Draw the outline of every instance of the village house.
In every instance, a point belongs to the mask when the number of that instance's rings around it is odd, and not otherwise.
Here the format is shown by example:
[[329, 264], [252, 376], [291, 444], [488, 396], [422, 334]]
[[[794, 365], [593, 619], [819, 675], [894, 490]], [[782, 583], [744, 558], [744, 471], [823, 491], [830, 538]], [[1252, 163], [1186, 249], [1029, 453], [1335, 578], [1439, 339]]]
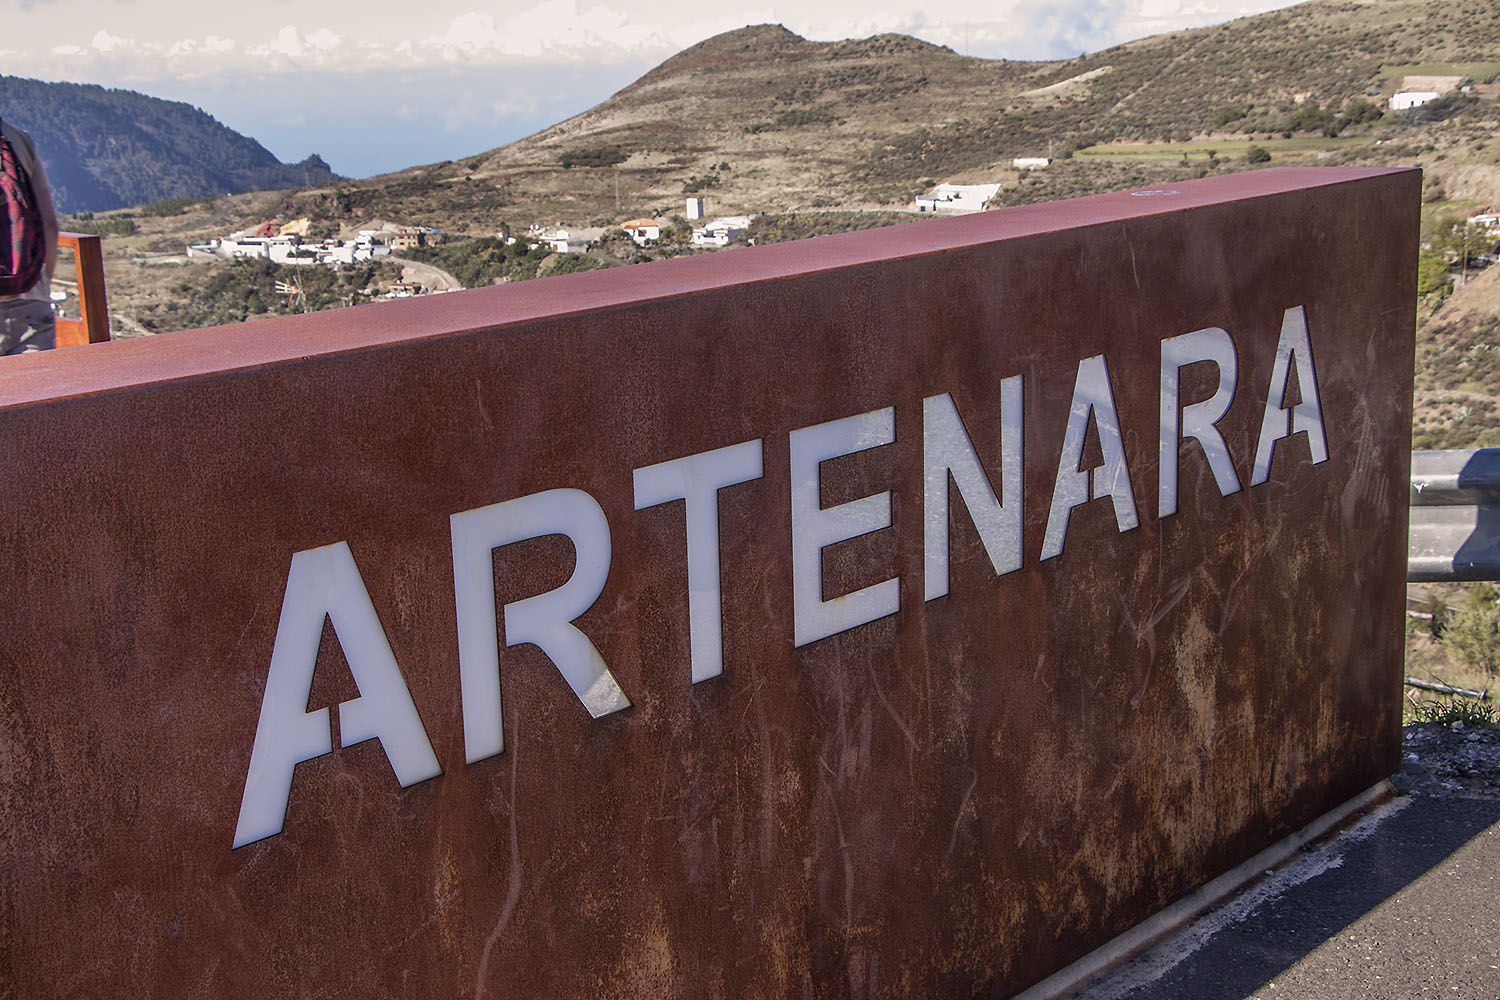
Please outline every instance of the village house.
[[396, 249], [404, 249], [425, 246], [426, 242], [427, 232], [423, 229], [408, 227], [396, 231], [391, 237], [391, 246]]
[[597, 244], [607, 230], [603, 227], [595, 227], [568, 229], [560, 223], [554, 229], [546, 229], [534, 225], [528, 229], [528, 234], [535, 242], [547, 245], [554, 253], [573, 253], [582, 252]]
[[1486, 212], [1469, 217], [1467, 223], [1483, 227], [1488, 235], [1493, 237], [1500, 236], [1500, 215]]
[[1437, 99], [1441, 95], [1435, 91], [1402, 91], [1396, 93], [1390, 98], [1389, 107], [1393, 110], [1406, 110], [1423, 105]]
[[1390, 98], [1389, 107], [1393, 110], [1406, 110], [1417, 107], [1438, 99], [1442, 95], [1458, 89], [1463, 85], [1464, 78], [1456, 75], [1424, 75], [1404, 77], [1397, 92]]
[[362, 230], [354, 240], [331, 239], [318, 242], [306, 242], [303, 235], [285, 228], [271, 236], [275, 222], [263, 224], [254, 230], [235, 232], [224, 238], [215, 238], [206, 243], [192, 245], [187, 248], [188, 259], [264, 259], [281, 266], [328, 266], [333, 268], [390, 254], [392, 248], [379, 241], [379, 232]]
[[661, 235], [661, 225], [658, 220], [647, 218], [641, 218], [628, 221], [621, 224], [621, 228], [638, 246], [643, 247], [649, 243], [659, 240]]
[[710, 246], [725, 247], [741, 237], [749, 227], [750, 221], [748, 217], [736, 216], [716, 219], [693, 229], [691, 240], [693, 246]]
[[914, 201], [913, 210], [919, 213], [949, 215], [965, 214], [983, 211], [1002, 187], [998, 184], [966, 185], [940, 184], [924, 195], [917, 196]]

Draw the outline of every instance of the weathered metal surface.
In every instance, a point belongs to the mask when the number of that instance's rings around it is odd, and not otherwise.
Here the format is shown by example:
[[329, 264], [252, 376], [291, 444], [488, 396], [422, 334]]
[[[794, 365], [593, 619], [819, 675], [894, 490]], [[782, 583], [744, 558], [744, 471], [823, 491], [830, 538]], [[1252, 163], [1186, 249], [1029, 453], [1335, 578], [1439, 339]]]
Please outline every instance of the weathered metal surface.
[[1409, 535], [1408, 580], [1415, 582], [1500, 580], [1500, 449], [1422, 450], [1413, 453], [1410, 493], [1411, 509]]
[[[1, 994], [19, 996], [945, 996], [1018, 991], [1397, 767], [1418, 173], [1335, 169], [1272, 171], [509, 287], [8, 360], [0, 378], [0, 539], [8, 595], [0, 609]], [[608, 521], [607, 581], [578, 620], [632, 707], [594, 719], [538, 645], [505, 646], [503, 607], [561, 585], [575, 572], [573, 545], [555, 535], [497, 547], [492, 554], [505, 751], [469, 763], [456, 591], [472, 594], [472, 545], [454, 552], [460, 514], [548, 490], [585, 490]], [[363, 741], [350, 664], [360, 609], [342, 604], [321, 637], [304, 723], [333, 750], [296, 765], [282, 831], [232, 850], [279, 627], [328, 605], [307, 559], [338, 573], [344, 541], [443, 774], [401, 788], [382, 740]], [[950, 590], [927, 601], [923, 440], [950, 398], [996, 490], [1005, 479], [1002, 403], [1020, 375], [1021, 568], [997, 575], [957, 489], [949, 489]], [[683, 504], [638, 501], [636, 469], [759, 440], [764, 475], [718, 489], [723, 674], [693, 684]], [[1239, 369], [1219, 431], [1239, 489], [1224, 496], [1199, 441], [1172, 442], [1180, 464], [1177, 513], [1158, 515], [1163, 341], [1213, 327], [1227, 332]], [[1102, 354], [1118, 419], [1088, 421], [1083, 469], [1121, 442], [1139, 526], [1121, 532], [1120, 479], [1080, 477], [1098, 499], [1072, 508], [1061, 555], [1042, 560], [1078, 374]], [[1266, 481], [1251, 486], [1279, 339], [1303, 317], [1314, 357], [1327, 461], [1291, 409], [1310, 389], [1291, 378]], [[896, 581], [897, 613], [799, 646], [793, 593], [820, 565], [822, 599]], [[887, 491], [891, 525], [817, 551], [821, 513]], [[821, 463], [821, 484], [790, 472], [826, 439], [804, 429], [867, 413], [848, 455]], [[1213, 397], [1223, 366], [1182, 367], [1182, 407]], [[577, 517], [577, 495], [550, 494], [535, 516]], [[882, 524], [879, 500], [863, 505], [844, 534]], [[600, 547], [587, 543], [577, 572], [597, 573]]]

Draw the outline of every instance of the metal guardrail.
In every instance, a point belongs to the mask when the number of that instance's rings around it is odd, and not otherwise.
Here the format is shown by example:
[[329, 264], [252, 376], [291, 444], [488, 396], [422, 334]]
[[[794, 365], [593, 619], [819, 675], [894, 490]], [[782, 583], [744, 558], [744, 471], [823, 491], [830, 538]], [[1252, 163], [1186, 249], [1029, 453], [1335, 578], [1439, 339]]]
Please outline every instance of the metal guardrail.
[[1409, 582], [1500, 581], [1500, 449], [1473, 449], [1469, 450], [1415, 451], [1412, 456], [1408, 572]]

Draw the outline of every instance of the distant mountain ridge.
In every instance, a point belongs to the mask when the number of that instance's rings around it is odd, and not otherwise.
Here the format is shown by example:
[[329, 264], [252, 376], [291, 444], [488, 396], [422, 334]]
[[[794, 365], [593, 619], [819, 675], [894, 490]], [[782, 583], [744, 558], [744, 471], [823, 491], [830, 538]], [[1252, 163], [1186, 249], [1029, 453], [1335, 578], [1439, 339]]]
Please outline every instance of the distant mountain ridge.
[[60, 212], [101, 211], [164, 200], [317, 185], [340, 179], [317, 154], [297, 164], [283, 164], [257, 141], [232, 130], [204, 112], [185, 103], [159, 99], [128, 90], [73, 83], [56, 83], [0, 75], [0, 116], [29, 131], [39, 150]]

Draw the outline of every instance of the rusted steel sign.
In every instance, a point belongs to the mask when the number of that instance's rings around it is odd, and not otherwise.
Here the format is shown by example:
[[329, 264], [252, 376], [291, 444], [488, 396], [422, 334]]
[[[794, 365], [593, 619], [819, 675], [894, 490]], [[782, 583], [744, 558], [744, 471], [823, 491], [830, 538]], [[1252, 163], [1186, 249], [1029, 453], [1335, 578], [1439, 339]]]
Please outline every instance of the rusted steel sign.
[[1397, 767], [1418, 173], [1333, 169], [1271, 171], [409, 302], [8, 360], [0, 373], [1, 531], [7, 598], [0, 609], [0, 803], [5, 814], [0, 995], [480, 997], [1002, 995], [1035, 982]]

